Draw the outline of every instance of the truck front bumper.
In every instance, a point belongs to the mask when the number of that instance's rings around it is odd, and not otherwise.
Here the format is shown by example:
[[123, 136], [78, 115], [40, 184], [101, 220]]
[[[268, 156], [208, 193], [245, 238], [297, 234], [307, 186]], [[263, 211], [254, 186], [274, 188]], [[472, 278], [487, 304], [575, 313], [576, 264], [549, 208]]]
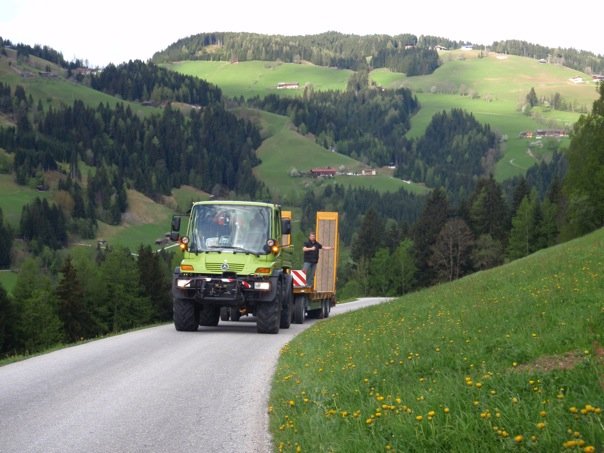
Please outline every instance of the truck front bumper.
[[207, 276], [176, 274], [173, 279], [172, 290], [173, 297], [180, 299], [192, 299], [199, 302], [238, 306], [251, 301], [269, 301], [274, 299], [276, 290], [276, 278], [242, 277], [230, 278], [218, 276]]

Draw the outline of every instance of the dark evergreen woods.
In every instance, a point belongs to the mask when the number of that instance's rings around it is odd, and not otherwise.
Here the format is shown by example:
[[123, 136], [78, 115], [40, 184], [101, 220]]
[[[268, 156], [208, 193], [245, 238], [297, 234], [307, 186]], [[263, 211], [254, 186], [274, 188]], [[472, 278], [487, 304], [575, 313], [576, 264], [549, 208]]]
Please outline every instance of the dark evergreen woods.
[[145, 102], [150, 101], [158, 104], [164, 102], [176, 101], [199, 106], [206, 106], [220, 103], [222, 94], [219, 88], [195, 77], [182, 75], [178, 73], [161, 68], [151, 63], [143, 63], [140, 59], [117, 66], [111, 64], [104, 68], [100, 74], [92, 74], [90, 84], [92, 88], [128, 100]]
[[[432, 73], [439, 65], [438, 54], [434, 49], [439, 46], [449, 49], [454, 49], [470, 43], [432, 36], [416, 36], [411, 34], [362, 36], [330, 32], [307, 36], [264, 35], [249, 33], [215, 32], [195, 35], [181, 39], [154, 55], [152, 61], [158, 63], [191, 60], [246, 61], [252, 60], [279, 61], [291, 63], [299, 63], [306, 61], [322, 66], [330, 66], [345, 69], [360, 70], [366, 68], [389, 68], [394, 71], [405, 73], [409, 76]], [[502, 53], [542, 59], [578, 70], [599, 74], [604, 73], [604, 57], [586, 51], [574, 49], [551, 48], [518, 40], [506, 40], [490, 43], [474, 43], [476, 48]]]
[[409, 129], [411, 116], [419, 110], [419, 103], [408, 89], [390, 90], [383, 91], [362, 86], [357, 91], [356, 86], [343, 93], [330, 91], [306, 93], [303, 99], [287, 98], [271, 95], [261, 99], [255, 98], [248, 101], [251, 106], [290, 117], [295, 125], [303, 135], [309, 132], [316, 136], [317, 143], [324, 147], [374, 166], [402, 164], [409, 159], [409, 143], [404, 136]]
[[172, 268], [172, 255], [163, 252], [155, 253], [148, 247], [140, 247], [135, 258], [128, 249], [98, 250], [94, 262], [83, 255], [75, 259], [68, 255], [56, 274], [48, 273], [43, 258], [33, 257], [26, 260], [22, 266], [11, 298], [0, 285], [0, 356], [34, 353], [59, 343], [68, 343], [97, 337], [156, 322], [165, 322], [171, 319], [170, 278]]
[[332, 32], [308, 36], [293, 36], [265, 35], [250, 33], [217, 32], [200, 34], [184, 38], [171, 45], [165, 50], [154, 55], [152, 61], [156, 63], [163, 63], [171, 61], [193, 60], [247, 61], [254, 60], [298, 63], [305, 61], [321, 66], [328, 66], [357, 71], [369, 68], [386, 68], [411, 75], [429, 74], [439, 66], [438, 53], [433, 47], [437, 41], [454, 46], [454, 41], [428, 37], [419, 39], [415, 36], [408, 34], [393, 36], [382, 35], [362, 36], [344, 34]]

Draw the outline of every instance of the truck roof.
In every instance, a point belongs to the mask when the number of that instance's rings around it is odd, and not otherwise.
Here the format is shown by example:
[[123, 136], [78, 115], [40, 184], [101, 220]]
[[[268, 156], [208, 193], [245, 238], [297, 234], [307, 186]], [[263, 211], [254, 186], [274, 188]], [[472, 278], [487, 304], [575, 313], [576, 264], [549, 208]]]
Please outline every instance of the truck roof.
[[266, 202], [245, 201], [225, 200], [210, 200], [204, 201], [193, 202], [193, 206], [200, 205], [236, 205], [257, 206], [275, 208], [280, 208], [280, 205], [274, 203]]

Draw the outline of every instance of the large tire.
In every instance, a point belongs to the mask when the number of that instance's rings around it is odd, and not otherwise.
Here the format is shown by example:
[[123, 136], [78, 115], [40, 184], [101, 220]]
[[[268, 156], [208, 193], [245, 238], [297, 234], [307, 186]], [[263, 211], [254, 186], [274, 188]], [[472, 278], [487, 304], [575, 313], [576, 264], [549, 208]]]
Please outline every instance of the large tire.
[[308, 317], [312, 319], [322, 319], [323, 315], [323, 309], [321, 308], [317, 309], [309, 310], [307, 312]]
[[199, 311], [193, 301], [178, 299], [174, 298], [173, 301], [173, 318], [176, 331], [197, 331], [199, 324]]
[[266, 333], [275, 334], [279, 332], [280, 324], [282, 300], [281, 302], [282, 285], [282, 281], [279, 279], [275, 297], [272, 301], [259, 302], [256, 307], [257, 329], [257, 333]]
[[220, 310], [220, 320], [224, 321], [228, 321], [230, 317], [230, 308], [228, 307], [221, 307]]
[[203, 326], [217, 326], [219, 322], [220, 314], [220, 307], [214, 305], [206, 304], [201, 308], [199, 316], [199, 324]]
[[239, 321], [241, 315], [240, 311], [238, 307], [231, 307], [230, 310], [230, 317], [231, 321]]
[[293, 322], [297, 324], [303, 324], [305, 316], [305, 298], [302, 296], [296, 296], [294, 300], [293, 317]]
[[288, 286], [285, 290], [285, 294], [283, 294], [283, 301], [281, 314], [280, 319], [280, 328], [286, 329], [290, 327], [292, 321], [294, 305], [293, 290], [292, 286]]
[[325, 300], [322, 302], [323, 310], [323, 318], [328, 318], [330, 313], [330, 300]]

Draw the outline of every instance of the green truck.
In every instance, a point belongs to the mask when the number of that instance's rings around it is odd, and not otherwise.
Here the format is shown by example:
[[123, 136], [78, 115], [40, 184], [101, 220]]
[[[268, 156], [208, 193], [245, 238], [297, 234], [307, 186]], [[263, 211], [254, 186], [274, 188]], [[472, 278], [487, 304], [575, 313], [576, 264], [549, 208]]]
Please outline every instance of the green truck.
[[186, 234], [180, 235], [181, 216], [173, 216], [170, 238], [178, 242], [184, 256], [179, 266], [175, 269], [172, 282], [173, 316], [175, 328], [179, 331], [195, 331], [200, 326], [216, 326], [221, 319], [237, 320], [244, 315], [255, 315], [258, 333], [278, 333], [280, 328], [289, 328], [293, 318], [294, 302], [294, 292], [291, 271], [293, 251], [290, 241], [291, 221], [283, 215], [281, 206], [271, 203], [240, 201], [204, 201], [192, 203]]

